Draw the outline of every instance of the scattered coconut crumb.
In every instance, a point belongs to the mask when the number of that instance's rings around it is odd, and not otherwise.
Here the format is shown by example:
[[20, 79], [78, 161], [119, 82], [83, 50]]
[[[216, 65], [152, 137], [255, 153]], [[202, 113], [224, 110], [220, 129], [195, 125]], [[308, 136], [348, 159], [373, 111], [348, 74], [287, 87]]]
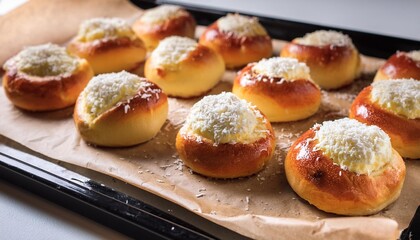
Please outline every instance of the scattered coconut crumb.
[[198, 193], [200, 194], [196, 194], [196, 198], [200, 198], [205, 196], [205, 194], [203, 193]]
[[160, 168], [165, 169], [170, 167], [174, 165], [172, 164], [166, 164], [168, 165], [163, 165], [159, 166]]
[[250, 197], [248, 196], [246, 196], [245, 199], [246, 204], [245, 211], [249, 211], [249, 209]]
[[183, 165], [184, 165], [182, 161], [183, 160], [177, 159], [174, 161], [174, 163], [176, 166], [175, 170], [183, 171]]

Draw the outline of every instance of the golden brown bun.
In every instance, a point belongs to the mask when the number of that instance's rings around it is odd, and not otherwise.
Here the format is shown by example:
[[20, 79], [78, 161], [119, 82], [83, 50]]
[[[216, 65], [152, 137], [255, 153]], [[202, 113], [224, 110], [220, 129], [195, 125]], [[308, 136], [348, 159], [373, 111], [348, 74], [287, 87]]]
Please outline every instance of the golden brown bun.
[[74, 104], [78, 96], [93, 76], [93, 72], [87, 61], [83, 59], [79, 59], [79, 63], [78, 67], [73, 74], [66, 76], [61, 75], [55, 76], [49, 76], [43, 77], [33, 76], [17, 71], [16, 66], [6, 71], [3, 77], [3, 86], [7, 96], [13, 104], [20, 108], [31, 111], [47, 111], [60, 109], [68, 107]]
[[232, 68], [241, 67], [249, 63], [258, 61], [264, 58], [272, 57], [272, 51], [273, 51], [271, 38], [268, 36], [243, 36], [239, 37], [231, 33], [225, 33], [220, 31], [216, 21], [206, 29], [200, 38], [199, 43], [211, 48], [220, 54], [223, 58], [227, 68]]
[[368, 86], [360, 92], [352, 104], [350, 110], [349, 117], [370, 125], [375, 125], [379, 127], [387, 133], [391, 139], [392, 146], [404, 157], [409, 158], [420, 158], [420, 119], [409, 119], [392, 113], [383, 109], [378, 105], [374, 103], [370, 100], [371, 90], [372, 92], [372, 86]]
[[360, 63], [360, 57], [357, 49], [351, 46], [334, 46], [328, 45], [320, 47], [321, 46], [315, 46], [299, 44], [294, 40], [287, 44], [282, 48], [280, 56], [283, 57], [290, 57], [298, 59], [300, 62], [304, 62], [309, 66], [312, 79], [323, 89], [336, 89], [349, 84], [356, 78], [359, 73]]
[[291, 81], [283, 81], [281, 84], [277, 83], [283, 79], [278, 78], [274, 78], [274, 82], [257, 80], [260, 77], [252, 72], [252, 67], [256, 64], [250, 64], [240, 71], [234, 81], [232, 92], [240, 98], [245, 99], [258, 107], [258, 109], [266, 115], [270, 122], [283, 122], [299, 120], [306, 118], [316, 113], [320, 105], [321, 99], [321, 91], [313, 82], [307, 79], [302, 79]]
[[379, 68], [375, 76], [374, 81], [381, 80], [393, 79], [410, 78], [420, 80], [420, 64], [412, 59], [406, 55], [406, 52], [397, 52], [390, 57], [383, 66]]
[[146, 78], [155, 83], [162, 88], [164, 92], [170, 96], [177, 97], [188, 98], [202, 95], [215, 86], [219, 81], [225, 70], [224, 63], [220, 55], [215, 52], [211, 49], [205, 46], [199, 44], [196, 49], [189, 53], [188, 57], [180, 62], [178, 64], [177, 70], [168, 70], [154, 63], [154, 56], [149, 57], [145, 65], [145, 74]]
[[335, 165], [329, 157], [323, 154], [322, 150], [314, 150], [317, 140], [311, 141], [315, 135], [314, 129], [310, 129], [299, 138], [291, 147], [286, 157], [285, 164], [285, 170], [287, 179], [290, 185], [297, 194], [311, 204], [324, 211], [344, 215], [367, 215], [376, 213], [395, 201], [399, 197], [403, 184], [406, 171], [404, 162], [397, 152], [393, 149], [393, 159], [385, 166], [383, 172], [359, 175], [350, 171], [341, 169], [339, 165]]
[[[84, 140], [89, 143], [100, 146], [117, 147], [132, 146], [150, 140], [157, 134], [167, 118], [168, 110], [168, 105], [167, 96], [162, 92], [154, 94], [147, 98], [143, 97], [144, 89], [140, 89], [138, 93], [133, 97], [124, 101], [101, 114], [90, 122], [84, 111], [85, 107], [85, 100], [81, 94], [77, 101], [74, 112], [74, 119], [76, 126]], [[154, 84], [149, 88], [154, 89], [160, 89]], [[125, 109], [128, 104], [129, 110]]]
[[93, 69], [95, 74], [114, 72], [118, 72], [124, 70], [130, 71], [138, 67], [140, 63], [144, 61], [146, 54], [146, 49], [143, 42], [139, 39], [133, 40], [127, 37], [121, 37], [113, 39], [103, 39], [87, 42], [83, 42], [79, 41], [75, 38], [68, 44], [67, 49], [71, 54], [76, 55], [87, 60]]
[[180, 157], [188, 167], [190, 167], [193, 171], [209, 177], [220, 178], [234, 178], [248, 176], [258, 172], [264, 167], [267, 161], [271, 159], [275, 148], [275, 139], [273, 130], [270, 123], [266, 120], [266, 126], [268, 131], [265, 137], [251, 143], [219, 143], [216, 146], [212, 140], [196, 135], [186, 135], [186, 133], [178, 132], [176, 139], [176, 148]]
[[133, 25], [133, 30], [141, 40], [142, 39], [145, 44], [147, 49], [150, 51], [156, 48], [161, 40], [167, 37], [172, 36], [182, 36], [192, 38], [194, 38], [195, 34], [196, 23], [194, 19], [191, 14], [184, 10], [181, 10], [185, 13], [178, 17], [167, 20], [160, 23], [147, 23], [141, 22], [141, 19], [138, 19]]

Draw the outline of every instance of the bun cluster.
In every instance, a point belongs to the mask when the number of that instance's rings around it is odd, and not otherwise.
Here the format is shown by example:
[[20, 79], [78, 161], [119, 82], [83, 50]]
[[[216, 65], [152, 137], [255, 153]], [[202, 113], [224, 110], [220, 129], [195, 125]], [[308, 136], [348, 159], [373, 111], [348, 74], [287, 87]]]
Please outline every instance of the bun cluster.
[[[149, 141], [158, 134], [168, 115], [168, 97], [189, 98], [202, 96], [218, 84], [227, 69], [242, 68], [233, 80], [232, 93], [224, 92], [199, 98], [190, 111], [176, 137], [175, 146], [180, 157], [195, 173], [214, 178], [235, 178], [249, 176], [261, 171], [273, 155], [276, 144], [275, 134], [270, 122], [290, 122], [308, 118], [317, 113], [322, 101], [321, 89], [334, 90], [352, 83], [360, 72], [360, 55], [350, 37], [340, 32], [319, 30], [294, 39], [281, 49], [280, 57], [273, 57], [272, 39], [257, 18], [236, 14], [229, 14], [212, 23], [201, 35], [198, 43], [194, 38], [196, 23], [191, 14], [181, 7], [170, 5], [163, 5], [146, 11], [132, 26], [121, 18], [93, 18], [82, 23], [77, 34], [65, 48], [52, 44], [27, 47], [4, 64], [3, 86], [7, 96], [16, 107], [32, 111], [47, 111], [65, 108], [75, 104], [73, 119], [81, 137], [89, 144], [110, 147], [126, 147]], [[314, 206], [324, 211], [344, 215], [366, 215], [378, 212], [396, 200], [400, 194], [406, 174], [405, 165], [401, 157], [420, 159], [420, 51], [396, 52], [378, 71], [374, 83], [361, 91], [352, 104], [348, 118], [316, 124], [304, 133], [291, 146], [285, 159], [285, 174], [290, 185], [297, 194]], [[144, 78], [129, 72], [142, 72], [144, 63]]]

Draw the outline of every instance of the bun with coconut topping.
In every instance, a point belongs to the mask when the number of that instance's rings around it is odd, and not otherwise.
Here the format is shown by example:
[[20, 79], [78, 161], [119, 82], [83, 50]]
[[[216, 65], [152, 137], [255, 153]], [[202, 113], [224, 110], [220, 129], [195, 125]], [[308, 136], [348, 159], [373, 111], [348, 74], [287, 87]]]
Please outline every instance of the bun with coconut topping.
[[156, 48], [161, 40], [170, 36], [182, 36], [192, 38], [194, 39], [196, 23], [191, 14], [181, 7], [172, 5], [163, 5], [144, 11], [143, 15], [133, 24], [133, 30], [145, 43], [148, 50], [150, 51]]
[[67, 48], [70, 53], [78, 56], [87, 60], [92, 67], [95, 74], [114, 72], [118, 72], [123, 70], [134, 71], [139, 67], [144, 60], [146, 55], [146, 49], [142, 40], [138, 38], [129, 25], [124, 19], [116, 18], [95, 18], [83, 22], [80, 27], [77, 36], [68, 44]]
[[318, 86], [311, 79], [309, 69], [305, 63], [298, 62], [298, 59], [288, 58], [274, 57], [269, 59], [264, 59], [256, 63], [250, 64], [240, 71], [234, 81], [232, 92], [240, 98], [244, 99], [256, 105], [267, 117], [272, 122], [282, 122], [300, 120], [308, 117], [317, 112], [321, 102], [321, 92]]
[[384, 65], [379, 68], [375, 76], [374, 81], [383, 80], [393, 79], [410, 78], [417, 79], [415, 80], [420, 80], [420, 50], [415, 50], [417, 51], [412, 51], [408, 52], [398, 51], [387, 60]]
[[167, 97], [158, 86], [153, 83], [128, 72], [123, 71], [118, 73], [102, 74], [94, 77], [80, 95], [77, 101], [74, 113], [74, 120], [82, 138], [89, 143], [100, 146], [118, 147], [135, 145], [152, 139], [159, 131], [166, 120], [168, 112], [168, 106]]
[[393, 147], [404, 157], [416, 159], [420, 158], [420, 81], [412, 79], [396, 79], [388, 81], [377, 81], [372, 84], [361, 91], [352, 104], [350, 111], [350, 117], [369, 125], [375, 125], [381, 128], [390, 136]]
[[68, 107], [74, 104], [78, 96], [93, 76], [93, 72], [90, 66], [86, 60], [71, 56], [66, 52], [65, 48], [52, 44], [45, 44], [25, 48], [15, 56], [8, 60], [4, 65], [5, 73], [3, 77], [3, 86], [7, 96], [13, 104], [20, 108], [31, 111], [47, 111], [60, 109]]
[[177, 97], [188, 98], [203, 95], [217, 84], [225, 71], [223, 60], [220, 55], [211, 49], [198, 43], [192, 39], [184, 37], [172, 36], [161, 41], [156, 49], [152, 53], [146, 62], [145, 69], [145, 74], [146, 78], [160, 86], [167, 95]]
[[224, 92], [218, 95], [211, 95], [205, 97], [193, 106], [183, 126], [177, 135], [176, 140], [176, 148], [180, 157], [184, 162], [188, 166], [194, 171], [203, 175], [216, 178], [234, 178], [248, 176], [260, 171], [271, 158], [275, 147], [275, 139], [273, 130], [269, 121], [261, 114], [259, 110], [245, 100], [241, 100], [231, 93]]
[[237, 14], [229, 14], [221, 18], [207, 28], [201, 36], [200, 43], [213, 49], [220, 54], [221, 54], [225, 62], [227, 68], [234, 68], [241, 67], [249, 63], [261, 60], [263, 58], [267, 58], [272, 56], [272, 42], [270, 37], [264, 28], [255, 17], [250, 17]]
[[323, 122], [322, 125], [317, 124], [302, 135], [297, 141], [293, 143], [286, 157], [285, 164], [286, 177], [293, 190], [301, 197], [319, 209], [327, 212], [345, 215], [367, 215], [376, 213], [389, 205], [399, 197], [405, 177], [406, 171], [404, 162], [401, 157], [392, 147], [388, 135], [377, 126], [368, 126], [353, 119], [344, 118], [339, 120]]
[[295, 58], [302, 62], [305, 62], [310, 68], [312, 78], [322, 89], [336, 89], [349, 84], [359, 75], [360, 69], [360, 58], [359, 53], [353, 44], [349, 36], [335, 31], [330, 31], [320, 30], [307, 34], [301, 38], [296, 38], [282, 48], [281, 53], [281, 57], [290, 57]]

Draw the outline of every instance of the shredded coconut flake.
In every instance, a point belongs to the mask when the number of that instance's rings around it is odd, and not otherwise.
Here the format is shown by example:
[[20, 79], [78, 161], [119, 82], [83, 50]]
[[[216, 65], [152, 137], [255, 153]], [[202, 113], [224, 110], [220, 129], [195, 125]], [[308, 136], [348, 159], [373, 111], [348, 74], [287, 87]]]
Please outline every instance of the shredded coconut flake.
[[286, 80], [292, 81], [298, 79], [310, 79], [310, 71], [308, 66], [304, 63], [300, 62], [296, 59], [292, 58], [275, 57], [268, 59], [264, 59], [260, 61], [255, 65], [254, 65], [252, 69], [256, 74], [260, 74], [269, 77], [283, 78]]
[[77, 38], [79, 41], [83, 41], [87, 42], [105, 38], [110, 38], [127, 37], [131, 39], [136, 37], [131, 27], [124, 19], [118, 18], [95, 18], [84, 21], [80, 26]]
[[[85, 100], [86, 112], [93, 118], [95, 118], [104, 112], [139, 93], [139, 89], [143, 89], [144, 94], [148, 94], [161, 91], [158, 89], [154, 89], [150, 88], [153, 84], [138, 76], [124, 71], [117, 73], [100, 74], [91, 79], [89, 83], [82, 93], [81, 93]], [[130, 109], [129, 105], [123, 107], [126, 114]]]
[[43, 77], [47, 76], [70, 75], [77, 69], [79, 61], [78, 58], [71, 56], [67, 53], [65, 48], [54, 44], [49, 43], [43, 45], [33, 46], [25, 48], [14, 57], [10, 59], [5, 63], [4, 68], [7, 70], [15, 66], [19, 72], [22, 72], [29, 75]]
[[325, 121], [316, 131], [314, 139], [319, 141], [314, 148], [322, 150], [325, 154], [331, 158], [334, 163], [340, 166], [344, 170], [348, 170], [360, 174], [370, 174], [375, 171], [378, 170], [392, 160], [392, 149], [390, 139], [386, 133], [377, 126], [368, 126], [353, 119], [345, 118], [333, 121]]
[[237, 14], [228, 14], [227, 16], [220, 18], [217, 22], [218, 27], [220, 31], [229, 33], [230, 32], [236, 35], [241, 36], [264, 36], [268, 34], [262, 25], [261, 25], [256, 17], [249, 17]]
[[168, 70], [177, 70], [177, 64], [184, 60], [188, 57], [189, 53], [195, 50], [198, 44], [195, 40], [186, 37], [172, 36], [165, 39], [161, 41], [156, 49], [152, 53], [151, 58], [155, 64], [160, 66]]
[[411, 51], [407, 53], [405, 54], [414, 61], [419, 62], [420, 62], [420, 50], [415, 50], [417, 51]]
[[409, 119], [420, 119], [420, 81], [412, 79], [398, 79], [396, 80], [387, 80], [374, 82], [372, 85], [371, 98], [372, 101], [378, 104], [383, 108], [389, 111], [398, 115], [401, 115]]
[[183, 127], [182, 131], [190, 130], [194, 133], [206, 138], [213, 140], [215, 144], [223, 143], [252, 142], [262, 137], [264, 137], [267, 132], [262, 115], [250, 104], [244, 100], [241, 100], [231, 93], [224, 92], [218, 95], [213, 95], [207, 96], [193, 106], [189, 114]]
[[186, 14], [186, 13], [181, 7], [172, 5], [162, 5], [148, 10], [144, 12], [145, 13], [141, 16], [140, 21], [146, 23], [159, 23], [176, 18], [177, 18]]
[[328, 31], [324, 30], [321, 30], [306, 34], [303, 38], [299, 38], [295, 40], [299, 44], [307, 45], [322, 46], [330, 45], [337, 46], [353, 46], [352, 40], [351, 40], [349, 36], [344, 34], [340, 32], [330, 30]]

